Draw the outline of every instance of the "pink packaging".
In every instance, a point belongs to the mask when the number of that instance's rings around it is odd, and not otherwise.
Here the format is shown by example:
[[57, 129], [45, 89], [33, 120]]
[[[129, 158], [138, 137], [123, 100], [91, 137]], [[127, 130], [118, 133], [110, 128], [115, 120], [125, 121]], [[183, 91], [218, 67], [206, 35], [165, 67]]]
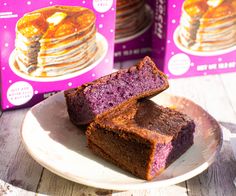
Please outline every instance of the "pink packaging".
[[43, 0], [39, 1], [33, 0], [24, 0], [20, 1], [10, 0], [5, 0], [0, 2], [0, 42], [1, 102], [1, 106], [3, 110], [28, 107], [33, 105], [53, 94], [64, 89], [73, 88], [112, 72], [113, 62], [116, 0], [85, 0], [81, 1], [53, 0]]
[[167, 1], [161, 0], [156, 0], [153, 33], [153, 59], [164, 72], [171, 78], [187, 77], [230, 72], [236, 71], [236, 0], [207, 0], [187, 0], [183, 1], [171, 0]]
[[117, 0], [116, 26], [115, 54], [114, 57], [115, 62], [121, 62], [138, 59], [142, 58], [147, 55], [151, 55], [151, 41], [152, 43], [151, 34], [151, 29], [153, 18], [153, 0], [137, 0], [131, 1]]

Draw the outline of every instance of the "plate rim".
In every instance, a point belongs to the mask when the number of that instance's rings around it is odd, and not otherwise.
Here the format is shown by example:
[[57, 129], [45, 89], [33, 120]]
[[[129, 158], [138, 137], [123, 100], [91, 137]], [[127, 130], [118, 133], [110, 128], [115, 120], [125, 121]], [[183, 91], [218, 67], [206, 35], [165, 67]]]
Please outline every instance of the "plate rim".
[[[134, 184], [112, 184], [97, 182], [76, 176], [69, 177], [51, 166], [44, 161], [40, 159], [37, 155], [32, 152], [24, 139], [23, 129], [27, 116], [30, 115], [32, 110], [37, 107], [45, 101], [41, 102], [32, 107], [26, 114], [23, 120], [21, 127], [20, 133], [22, 142], [26, 150], [35, 161], [39, 164], [53, 173], [68, 180], [81, 184], [97, 188], [111, 190], [123, 191], [132, 190], [136, 190], [154, 188], [160, 188], [180, 183], [185, 181], [201, 173], [205, 170], [214, 162], [222, 147], [223, 143], [223, 135], [222, 130], [219, 124], [214, 117], [213, 117], [205, 110], [199, 105], [187, 98], [180, 96], [172, 95], [168, 93], [162, 93], [167, 96], [184, 99], [192, 103], [208, 114], [208, 116], [215, 122], [213, 123], [217, 125], [220, 137], [220, 140], [214, 152], [208, 159], [208, 160], [192, 170], [181, 175], [167, 179], [162, 180], [158, 181], [148, 181], [135, 177], [141, 181]], [[64, 92], [62, 91], [48, 98], [49, 99], [55, 96], [59, 96]]]

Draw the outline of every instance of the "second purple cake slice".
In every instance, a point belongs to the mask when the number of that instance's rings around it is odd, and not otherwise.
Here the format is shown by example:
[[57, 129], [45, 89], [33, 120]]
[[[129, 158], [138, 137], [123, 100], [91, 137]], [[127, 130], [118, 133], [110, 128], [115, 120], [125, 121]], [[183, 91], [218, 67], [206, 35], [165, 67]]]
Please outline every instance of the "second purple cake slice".
[[168, 84], [167, 77], [160, 71], [159, 71], [154, 63], [149, 57], [145, 57], [139, 64], [128, 69], [124, 69], [109, 75], [103, 77], [90, 83], [81, 86], [77, 88], [65, 91], [65, 94], [69, 117], [72, 122], [77, 125], [84, 125], [89, 123], [93, 121], [99, 115], [107, 113], [112, 109], [112, 110], [125, 105], [134, 100], [146, 97], [155, 95], [159, 93], [168, 88]]
[[102, 116], [102, 118], [98, 118], [92, 123], [90, 125], [86, 132], [87, 139], [89, 148], [96, 154], [122, 168], [143, 179], [151, 180], [159, 174], [191, 147], [193, 143], [195, 127], [194, 121], [184, 114], [172, 109], [162, 107], [147, 99], [145, 99], [135, 103], [135, 102], [124, 108], [121, 108], [117, 111], [113, 111], [107, 115]]

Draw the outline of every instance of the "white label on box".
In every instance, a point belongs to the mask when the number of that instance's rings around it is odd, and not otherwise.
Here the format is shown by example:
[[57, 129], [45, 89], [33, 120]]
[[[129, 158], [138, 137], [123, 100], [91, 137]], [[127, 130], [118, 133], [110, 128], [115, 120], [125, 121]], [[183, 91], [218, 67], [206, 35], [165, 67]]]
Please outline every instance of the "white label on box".
[[93, 6], [96, 11], [102, 13], [106, 12], [111, 8], [113, 4], [113, 0], [93, 0]]
[[7, 98], [10, 103], [16, 106], [18, 106], [27, 103], [33, 96], [33, 89], [31, 85], [27, 82], [21, 81], [20, 82], [16, 82], [11, 85], [8, 89], [7, 94]]
[[189, 57], [189, 56], [183, 53], [178, 53], [180, 54], [177, 54], [171, 57], [168, 64], [168, 69], [171, 74], [178, 76], [185, 74], [189, 69], [191, 65], [191, 61]]

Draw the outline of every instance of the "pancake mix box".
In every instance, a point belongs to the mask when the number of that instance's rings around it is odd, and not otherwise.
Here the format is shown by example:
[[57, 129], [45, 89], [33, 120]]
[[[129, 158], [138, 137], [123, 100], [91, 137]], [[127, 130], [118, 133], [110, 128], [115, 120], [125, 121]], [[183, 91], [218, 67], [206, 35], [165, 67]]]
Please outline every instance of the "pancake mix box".
[[85, 83], [112, 72], [114, 49], [114, 41], [116, 2], [115, 0], [86, 0], [80, 1], [52, 0], [43, 0], [39, 1], [33, 0], [25, 0], [21, 1], [9, 0], [5, 0], [0, 2], [0, 38], [1, 92], [1, 106], [3, 110], [15, 108], [29, 107], [33, 105], [54, 93], [62, 90], [78, 86]]
[[125, 61], [138, 59], [142, 58], [147, 55], [150, 55], [151, 51], [151, 32], [152, 34], [151, 28], [153, 20], [153, 0], [135, 0], [129, 1], [121, 0], [117, 0], [116, 22], [115, 37], [115, 53], [114, 58], [115, 62], [121, 62]]
[[153, 31], [153, 59], [168, 76], [172, 78], [195, 76], [214, 74], [236, 71], [236, 0], [187, 0], [183, 1], [171, 0], [167, 1], [161, 0], [156, 0], [155, 9]]

